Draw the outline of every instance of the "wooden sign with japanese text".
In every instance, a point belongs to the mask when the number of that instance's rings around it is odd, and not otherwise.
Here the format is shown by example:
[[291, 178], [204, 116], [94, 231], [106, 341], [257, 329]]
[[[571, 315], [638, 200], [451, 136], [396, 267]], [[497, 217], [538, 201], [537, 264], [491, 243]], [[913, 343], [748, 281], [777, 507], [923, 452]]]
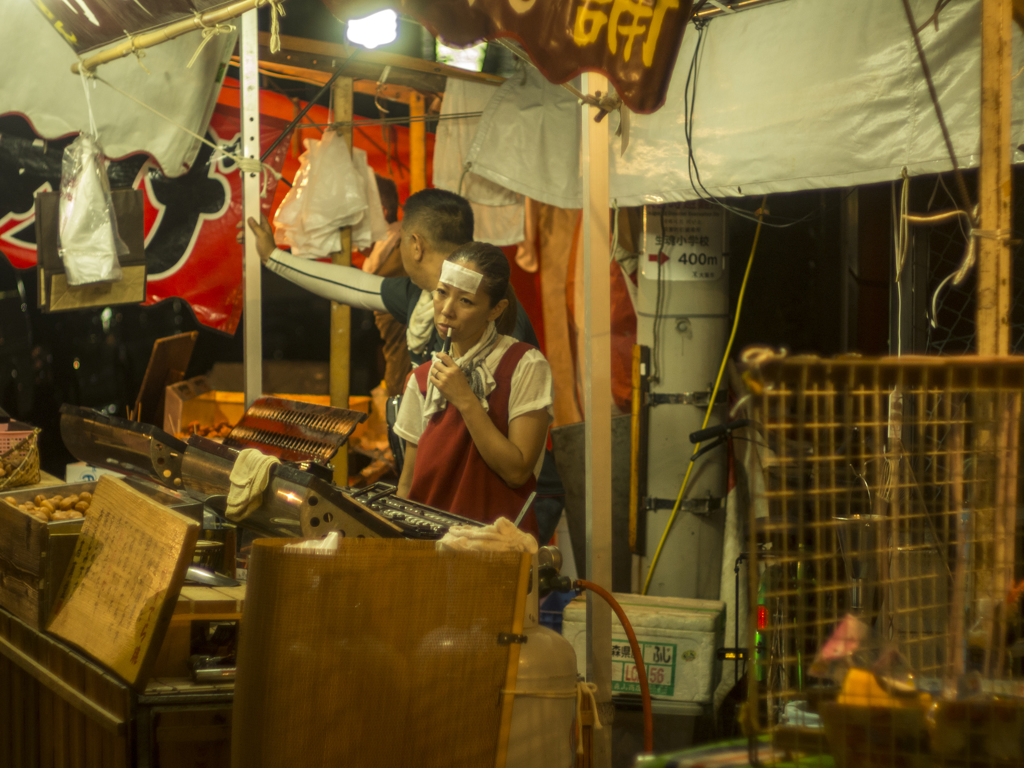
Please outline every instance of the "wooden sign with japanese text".
[[138, 689], [144, 688], [159, 650], [192, 557], [200, 528], [198, 523], [154, 501], [119, 480], [102, 475], [94, 493], [91, 509], [85, 520], [76, 547], [53, 606], [47, 631], [80, 649]]
[[338, 19], [360, 18], [379, 8], [392, 7], [415, 17], [448, 45], [466, 47], [487, 38], [508, 37], [519, 42], [545, 77], [553, 83], [565, 83], [585, 71], [605, 72], [625, 104], [637, 113], [651, 113], [663, 105], [685, 27], [689, 20], [693, 0], [485, 0], [356, 0], [323, 0]]

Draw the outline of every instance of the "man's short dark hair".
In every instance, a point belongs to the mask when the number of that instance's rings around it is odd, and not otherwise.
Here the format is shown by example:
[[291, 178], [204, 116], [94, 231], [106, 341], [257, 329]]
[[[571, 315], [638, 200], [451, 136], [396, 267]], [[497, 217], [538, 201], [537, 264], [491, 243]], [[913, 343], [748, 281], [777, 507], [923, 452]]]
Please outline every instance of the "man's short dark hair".
[[385, 219], [388, 224], [395, 223], [398, 219], [398, 215], [399, 199], [396, 184], [392, 179], [375, 174], [376, 182]]
[[459, 195], [446, 190], [430, 188], [422, 190], [408, 197], [404, 207], [404, 225], [416, 229], [434, 245], [440, 247], [448, 246], [457, 247], [473, 240], [474, 222], [473, 212], [467, 200]]

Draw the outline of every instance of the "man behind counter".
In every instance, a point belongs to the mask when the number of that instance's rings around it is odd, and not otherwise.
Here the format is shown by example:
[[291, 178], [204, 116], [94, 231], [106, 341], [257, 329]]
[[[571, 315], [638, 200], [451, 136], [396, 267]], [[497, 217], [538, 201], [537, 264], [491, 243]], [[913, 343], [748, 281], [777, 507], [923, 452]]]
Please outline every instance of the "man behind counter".
[[[437, 285], [443, 263], [456, 248], [473, 240], [474, 219], [470, 203], [458, 195], [441, 189], [426, 189], [411, 195], [405, 203], [399, 247], [401, 259], [408, 277], [382, 277], [350, 267], [319, 262], [293, 256], [275, 248], [272, 228], [264, 217], [258, 225], [251, 217], [248, 224], [257, 238], [257, 248], [262, 262], [273, 271], [292, 282], [322, 297], [358, 308], [389, 313], [407, 327], [406, 337], [413, 366], [421, 364], [442, 347], [442, 340], [434, 328], [431, 292]], [[539, 347], [535, 333], [525, 312], [520, 312], [512, 337]]]
[[[389, 313], [407, 327], [406, 338], [412, 365], [419, 365], [441, 350], [444, 343], [434, 327], [432, 291], [438, 284], [442, 267], [447, 257], [459, 247], [473, 240], [474, 222], [472, 210], [467, 200], [452, 192], [438, 189], [426, 189], [409, 196], [404, 207], [399, 248], [402, 262], [408, 277], [382, 277], [353, 268], [295, 257], [276, 248], [272, 228], [264, 216], [258, 224], [252, 217], [247, 221], [257, 240], [257, 249], [262, 262], [270, 269], [290, 281], [324, 298], [362, 309]], [[562, 509], [564, 493], [551, 453], [547, 451], [537, 485], [538, 497], [535, 505], [540, 531], [540, 543], [546, 543], [554, 532]], [[525, 312], [520, 310], [511, 337], [539, 347], [534, 330]]]

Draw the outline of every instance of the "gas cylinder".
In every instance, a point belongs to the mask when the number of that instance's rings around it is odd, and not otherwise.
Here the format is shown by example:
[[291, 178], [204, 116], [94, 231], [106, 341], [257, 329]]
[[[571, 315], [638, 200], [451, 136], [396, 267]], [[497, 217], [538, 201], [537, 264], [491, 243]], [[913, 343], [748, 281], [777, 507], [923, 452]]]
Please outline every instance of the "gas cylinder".
[[527, 597], [524, 620], [524, 639], [521, 644], [513, 704], [511, 728], [506, 761], [507, 768], [570, 768], [575, 762], [575, 727], [577, 691], [577, 669], [575, 652], [571, 644], [559, 634], [539, 624], [539, 593], [544, 582], [540, 575], [546, 570], [550, 575], [552, 553], [560, 563], [560, 555], [549, 546], [533, 556], [530, 591]]

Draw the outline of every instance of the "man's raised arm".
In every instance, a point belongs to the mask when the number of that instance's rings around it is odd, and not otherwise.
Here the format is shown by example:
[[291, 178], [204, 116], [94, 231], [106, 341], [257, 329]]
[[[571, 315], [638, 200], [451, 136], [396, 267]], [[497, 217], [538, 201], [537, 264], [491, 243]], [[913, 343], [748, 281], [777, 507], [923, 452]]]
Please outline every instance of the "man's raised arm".
[[380, 293], [384, 278], [354, 268], [295, 257], [276, 248], [271, 227], [265, 216], [257, 223], [254, 218], [249, 218], [248, 223], [257, 240], [257, 250], [264, 265], [286, 279], [315, 294], [331, 300], [357, 308], [383, 312], [387, 311]]

